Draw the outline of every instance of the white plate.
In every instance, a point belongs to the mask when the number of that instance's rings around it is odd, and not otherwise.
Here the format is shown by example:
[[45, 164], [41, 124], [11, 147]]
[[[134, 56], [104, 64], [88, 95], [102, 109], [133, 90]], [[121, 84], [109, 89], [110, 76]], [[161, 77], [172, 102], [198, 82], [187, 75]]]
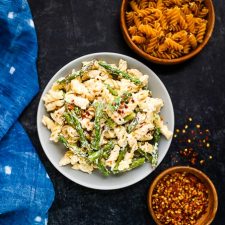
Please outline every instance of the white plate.
[[[54, 143], [49, 141], [50, 131], [41, 123], [42, 115], [47, 114], [42, 100], [40, 100], [38, 108], [37, 119], [37, 126], [39, 138], [44, 151], [48, 158], [58, 171], [71, 180], [81, 185], [94, 189], [109, 190], [122, 188], [133, 184], [141, 180], [151, 173], [153, 169], [149, 163], [147, 163], [140, 167], [120, 175], [105, 177], [98, 172], [95, 172], [90, 175], [82, 172], [71, 169], [71, 166], [60, 167], [58, 164], [65, 152], [65, 148], [63, 145]], [[48, 83], [42, 95], [41, 99], [51, 87], [54, 82], [60, 77], [67, 75], [74, 68], [77, 70], [81, 68], [81, 63], [84, 61], [88, 61], [93, 59], [104, 60], [108, 63], [114, 63], [118, 65], [119, 59], [127, 60], [129, 68], [134, 68], [140, 70], [144, 74], [149, 75], [149, 87], [154, 97], [162, 98], [164, 102], [164, 106], [161, 112], [162, 117], [170, 130], [174, 131], [174, 113], [172, 103], [169, 95], [164, 85], [154, 72], [142, 63], [130, 57], [121, 54], [113, 53], [103, 52], [101, 53], [95, 53], [83, 56], [70, 62], [57, 72]], [[158, 165], [163, 160], [170, 146], [171, 140], [167, 141], [164, 137], [162, 137], [159, 144], [159, 160]]]

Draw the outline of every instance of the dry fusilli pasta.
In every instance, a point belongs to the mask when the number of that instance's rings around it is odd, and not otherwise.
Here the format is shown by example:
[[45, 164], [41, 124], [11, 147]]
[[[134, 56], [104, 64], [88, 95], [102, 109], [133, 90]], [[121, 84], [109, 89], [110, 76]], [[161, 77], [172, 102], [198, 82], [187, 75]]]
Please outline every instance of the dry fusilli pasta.
[[149, 54], [157, 58], [172, 59], [180, 57], [187, 54], [198, 46], [198, 44], [203, 42], [205, 33], [207, 28], [207, 21], [208, 9], [202, 0], [131, 0], [129, 3], [129, 7], [126, 13], [126, 20], [128, 27], [128, 31], [133, 42], [140, 48]]

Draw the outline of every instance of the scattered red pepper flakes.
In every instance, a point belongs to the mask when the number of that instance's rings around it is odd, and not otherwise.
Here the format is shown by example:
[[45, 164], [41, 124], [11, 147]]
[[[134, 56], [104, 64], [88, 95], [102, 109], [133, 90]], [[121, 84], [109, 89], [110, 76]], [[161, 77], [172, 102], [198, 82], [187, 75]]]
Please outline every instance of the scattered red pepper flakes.
[[192, 117], [188, 117], [186, 121], [182, 127], [175, 128], [174, 141], [177, 146], [178, 152], [182, 157], [184, 160], [189, 162], [193, 165], [198, 164], [202, 165], [206, 163], [206, 160], [210, 159], [211, 161], [212, 157], [211, 155], [209, 156], [207, 151], [211, 149], [211, 145], [210, 141], [211, 133], [209, 129], [205, 129], [203, 125], [199, 123], [195, 123]]
[[201, 165], [204, 164], [205, 160], [200, 160], [200, 163]]

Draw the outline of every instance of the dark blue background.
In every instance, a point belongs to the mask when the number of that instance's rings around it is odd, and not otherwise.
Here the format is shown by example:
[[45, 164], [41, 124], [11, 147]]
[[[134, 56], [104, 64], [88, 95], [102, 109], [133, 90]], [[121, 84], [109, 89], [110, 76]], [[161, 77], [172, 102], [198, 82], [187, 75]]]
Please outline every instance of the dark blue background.
[[[167, 67], [152, 64], [140, 58], [129, 49], [122, 37], [119, 25], [119, 15], [121, 1], [103, 0], [29, 0], [30, 5], [36, 27], [39, 45], [38, 73], [41, 90], [39, 94], [27, 108], [21, 118], [22, 123], [30, 136], [54, 184], [56, 195], [55, 200], [49, 212], [49, 225], [84, 225], [88, 224], [97, 225], [120, 225], [125, 224], [134, 225], [155, 224], [148, 213], [146, 196], [149, 186], [154, 178], [163, 170], [174, 165], [187, 165], [188, 163], [182, 160], [177, 152], [179, 144], [174, 140], [167, 155], [159, 167], [148, 177], [135, 185], [121, 190], [109, 191], [98, 191], [85, 188], [74, 183], [61, 175], [51, 164], [46, 157], [38, 139], [36, 125], [36, 115], [37, 107], [41, 93], [51, 77], [63, 66], [70, 61], [85, 54], [104, 51], [116, 52], [128, 55], [138, 59], [147, 65], [162, 79], [170, 94], [174, 105], [176, 121], [176, 127], [181, 127], [185, 122], [186, 116], [191, 116], [204, 127], [210, 129], [212, 134], [211, 150], [212, 160], [207, 160], [206, 164], [202, 166], [196, 165], [211, 178], [217, 189], [219, 197], [219, 209], [213, 225], [225, 225], [225, 193], [224, 189], [225, 183], [225, 118], [224, 114], [225, 106], [225, 19], [224, 15], [225, 9], [223, 0], [214, 0], [216, 12], [216, 23], [213, 36], [203, 51], [193, 59], [181, 65]], [[178, 163], [171, 160], [174, 156], [178, 157]], [[204, 157], [206, 153], [202, 151], [199, 156]]]

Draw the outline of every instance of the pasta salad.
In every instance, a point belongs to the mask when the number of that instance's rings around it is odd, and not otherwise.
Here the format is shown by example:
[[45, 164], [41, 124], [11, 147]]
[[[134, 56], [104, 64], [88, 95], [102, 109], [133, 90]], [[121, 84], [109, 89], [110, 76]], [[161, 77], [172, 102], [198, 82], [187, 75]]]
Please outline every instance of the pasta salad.
[[110, 64], [103, 61], [94, 60], [82, 63], [82, 68], [78, 71], [72, 70], [71, 74], [57, 80], [43, 98], [44, 104], [49, 115], [44, 115], [41, 122], [51, 131], [50, 140], [57, 143], [60, 142], [66, 147], [66, 153], [60, 161], [58, 165], [63, 166], [70, 164], [73, 169], [89, 173], [97, 169], [105, 175], [122, 173], [133, 169], [147, 162], [156, 167], [158, 160], [158, 145], [161, 134], [168, 139], [172, 138], [172, 133], [163, 122], [159, 114], [163, 104], [162, 99], [152, 97], [151, 91], [147, 89], [148, 79], [148, 75], [144, 75], [136, 69], [128, 69], [127, 62], [121, 59], [118, 65]]

